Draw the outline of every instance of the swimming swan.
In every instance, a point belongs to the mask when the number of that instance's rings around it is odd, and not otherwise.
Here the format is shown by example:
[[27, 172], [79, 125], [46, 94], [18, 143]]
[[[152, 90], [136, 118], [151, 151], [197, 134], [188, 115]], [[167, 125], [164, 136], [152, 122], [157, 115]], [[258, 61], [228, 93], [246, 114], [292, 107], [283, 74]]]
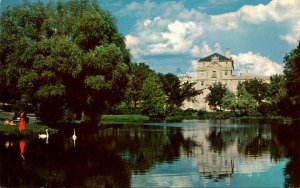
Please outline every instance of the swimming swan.
[[78, 139], [77, 138], [75, 131], [75, 128], [74, 130], [74, 134], [73, 132], [72, 139], [74, 140]]
[[74, 147], [76, 147], [76, 141], [77, 137], [75, 132], [75, 128], [74, 131], [74, 132], [72, 136]]
[[41, 134], [37, 135], [40, 137], [38, 138], [44, 139], [49, 137], [48, 130], [47, 128], [46, 130], [46, 134]]

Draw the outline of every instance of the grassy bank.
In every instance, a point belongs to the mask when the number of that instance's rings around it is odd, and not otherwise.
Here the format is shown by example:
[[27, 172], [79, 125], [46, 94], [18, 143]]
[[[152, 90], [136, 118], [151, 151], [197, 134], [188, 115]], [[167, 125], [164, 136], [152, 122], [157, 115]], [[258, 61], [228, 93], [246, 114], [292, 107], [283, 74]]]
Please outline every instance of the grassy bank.
[[101, 116], [101, 120], [99, 124], [102, 125], [120, 124], [134, 124], [132, 125], [138, 124], [142, 124], [150, 119], [148, 118], [150, 117], [138, 114], [130, 114], [128, 115], [103, 115]]
[[32, 136], [37, 135], [41, 133], [45, 133], [45, 130], [48, 129], [49, 129], [49, 134], [57, 133], [58, 131], [58, 130], [47, 127], [49, 126], [44, 125], [40, 125], [32, 123], [26, 124], [26, 130], [19, 132], [18, 127], [18, 125], [12, 126], [5, 125], [2, 123], [0, 123], [0, 133], [6, 135], [26, 136]]
[[49, 130], [49, 134], [57, 133], [58, 131], [58, 130], [47, 127], [49, 126], [43, 125], [39, 120], [38, 122], [37, 118], [32, 115], [29, 116], [29, 123], [26, 124], [26, 130], [25, 130], [20, 133], [18, 129], [18, 123], [15, 123], [17, 124], [12, 126], [10, 125], [4, 125], [3, 121], [6, 119], [12, 119], [13, 115], [13, 113], [12, 112], [8, 112], [0, 111], [0, 134], [6, 135], [25, 136], [37, 135], [40, 133], [45, 133], [46, 128], [47, 129]]

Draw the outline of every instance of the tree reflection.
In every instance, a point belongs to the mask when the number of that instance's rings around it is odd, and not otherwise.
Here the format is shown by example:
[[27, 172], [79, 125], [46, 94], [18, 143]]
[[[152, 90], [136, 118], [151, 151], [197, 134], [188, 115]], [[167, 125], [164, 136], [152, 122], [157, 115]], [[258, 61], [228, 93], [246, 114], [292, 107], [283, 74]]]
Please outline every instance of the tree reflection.
[[52, 135], [50, 144], [46, 144], [40, 140], [34, 139], [26, 142], [26, 161], [21, 162], [18, 144], [13, 148], [11, 152], [5, 151], [4, 145], [0, 148], [5, 155], [0, 155], [0, 173], [5, 175], [5, 177], [1, 176], [0, 182], [0, 186], [16, 187], [20, 186], [39, 187], [130, 187], [130, 179], [132, 173], [144, 173], [153, 166], [162, 162], [167, 162], [171, 163], [180, 156], [182, 152], [188, 154], [195, 143], [190, 139], [185, 140], [180, 129], [165, 129], [162, 127], [154, 128], [141, 127], [132, 129], [107, 128], [93, 131], [78, 136], [78, 141], [76, 144], [76, 148], [72, 147], [72, 140], [64, 138], [63, 135]]
[[209, 140], [210, 145], [210, 149], [211, 149], [215, 152], [223, 153], [221, 152], [225, 150], [226, 150], [228, 145], [232, 144], [235, 140], [235, 134], [233, 134], [234, 129], [228, 129], [220, 127], [212, 127], [210, 130], [210, 132], [207, 137], [208, 142]]
[[[300, 129], [299, 122], [289, 126], [283, 125], [274, 125], [270, 126], [262, 124], [259, 124], [255, 126], [248, 126], [236, 128], [234, 127], [212, 127], [206, 137], [209, 144], [209, 148], [214, 152], [219, 154], [218, 160], [226, 159], [226, 155], [228, 155], [228, 148], [233, 145], [236, 140], [238, 153], [247, 156], [261, 156], [264, 154], [268, 154], [271, 161], [279, 161], [287, 156], [290, 160], [287, 164], [285, 171], [286, 182], [285, 183], [287, 187], [300, 187]], [[214, 163], [210, 163], [211, 166], [206, 168], [211, 170], [214, 169]], [[220, 176], [214, 175], [214, 178], [218, 177], [221, 178], [221, 173]], [[212, 158], [216, 155], [211, 153]], [[218, 163], [221, 168], [223, 166]], [[237, 154], [229, 154], [231, 155], [238, 155]], [[224, 172], [219, 169], [220, 172]]]
[[285, 146], [287, 156], [291, 159], [290, 160], [287, 165], [285, 169], [285, 177], [286, 181], [285, 183], [286, 187], [300, 187], [300, 121], [298, 121], [293, 123], [293, 124], [289, 126], [285, 126], [275, 127], [274, 130], [275, 133], [279, 143]]
[[[217, 180], [225, 178], [229, 183], [235, 168], [234, 159], [238, 157], [246, 158], [248, 156], [270, 156], [271, 161], [276, 162], [288, 156], [290, 160], [285, 168], [286, 182], [286, 187], [300, 187], [299, 159], [300, 125], [283, 126], [277, 125], [271, 126], [260, 124], [258, 125], [237, 127], [218, 125], [218, 127], [210, 127], [205, 130], [209, 132], [196, 132], [196, 137], [183, 135], [184, 128], [149, 127], [145, 126], [136, 127], [106, 128], [86, 130], [77, 133], [78, 137], [75, 149], [72, 141], [63, 134], [52, 136], [49, 145], [37, 139], [26, 139], [26, 149], [21, 151], [19, 145], [19, 140], [13, 141], [6, 137], [0, 137], [0, 161], [0, 186], [11, 187], [27, 186], [32, 187], [130, 187], [131, 174], [143, 174], [156, 165], [162, 163], [171, 163], [184, 155], [197, 158], [199, 171], [203, 176]], [[203, 143], [196, 139], [199, 134], [203, 134]], [[24, 161], [20, 156], [20, 151], [26, 157]], [[7, 140], [10, 144], [7, 148]]]

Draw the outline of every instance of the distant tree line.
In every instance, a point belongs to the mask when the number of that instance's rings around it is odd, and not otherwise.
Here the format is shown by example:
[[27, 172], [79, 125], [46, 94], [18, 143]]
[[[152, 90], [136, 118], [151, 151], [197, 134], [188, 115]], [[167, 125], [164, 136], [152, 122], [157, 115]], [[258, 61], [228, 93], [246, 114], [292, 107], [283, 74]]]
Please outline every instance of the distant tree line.
[[86, 0], [76, 0], [74, 1], [63, 1], [44, 3], [40, 2], [34, 3], [25, 2], [20, 5], [6, 9], [1, 15], [0, 50], [0, 101], [12, 103], [20, 110], [27, 110], [29, 105], [45, 121], [54, 121], [70, 119], [83, 119], [91, 121], [96, 121], [100, 114], [124, 112], [131, 113], [138, 111], [149, 115], [153, 118], [163, 118], [166, 113], [180, 107], [183, 101], [191, 99], [200, 92], [194, 89], [194, 83], [180, 83], [179, 78], [172, 74], [162, 74], [156, 73], [143, 63], [137, 64], [131, 62], [130, 54], [124, 42], [124, 38], [119, 32], [116, 26], [116, 21], [109, 12], [101, 9], [96, 1]]
[[125, 113], [140, 113], [145, 114], [155, 119], [161, 119], [168, 116], [176, 115], [182, 111], [180, 108], [185, 100], [191, 101], [195, 99], [196, 96], [203, 92], [199, 90], [196, 90], [194, 86], [196, 83], [187, 81], [182, 83], [179, 78], [175, 75], [170, 73], [166, 74], [158, 73], [149, 68], [149, 66], [144, 63], [133, 63], [131, 66], [131, 72], [129, 81], [125, 91], [124, 99], [119, 103], [115, 106], [114, 112]]

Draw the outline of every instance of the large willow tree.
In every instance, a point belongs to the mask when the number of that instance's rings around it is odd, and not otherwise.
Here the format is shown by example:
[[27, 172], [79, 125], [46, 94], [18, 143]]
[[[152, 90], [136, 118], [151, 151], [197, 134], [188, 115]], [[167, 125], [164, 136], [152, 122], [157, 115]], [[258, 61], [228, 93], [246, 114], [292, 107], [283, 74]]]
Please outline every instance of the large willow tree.
[[6, 10], [1, 14], [0, 51], [0, 75], [1, 95], [2, 99], [11, 99], [34, 104], [39, 107], [41, 117], [45, 120], [58, 120], [67, 114], [73, 116], [83, 114], [90, 119], [93, 120], [108, 107], [120, 101], [127, 83], [130, 63], [130, 57], [123, 38], [117, 30], [116, 22], [109, 12], [102, 10], [95, 1], [80, 0], [44, 4], [40, 2], [36, 3], [26, 3]]

